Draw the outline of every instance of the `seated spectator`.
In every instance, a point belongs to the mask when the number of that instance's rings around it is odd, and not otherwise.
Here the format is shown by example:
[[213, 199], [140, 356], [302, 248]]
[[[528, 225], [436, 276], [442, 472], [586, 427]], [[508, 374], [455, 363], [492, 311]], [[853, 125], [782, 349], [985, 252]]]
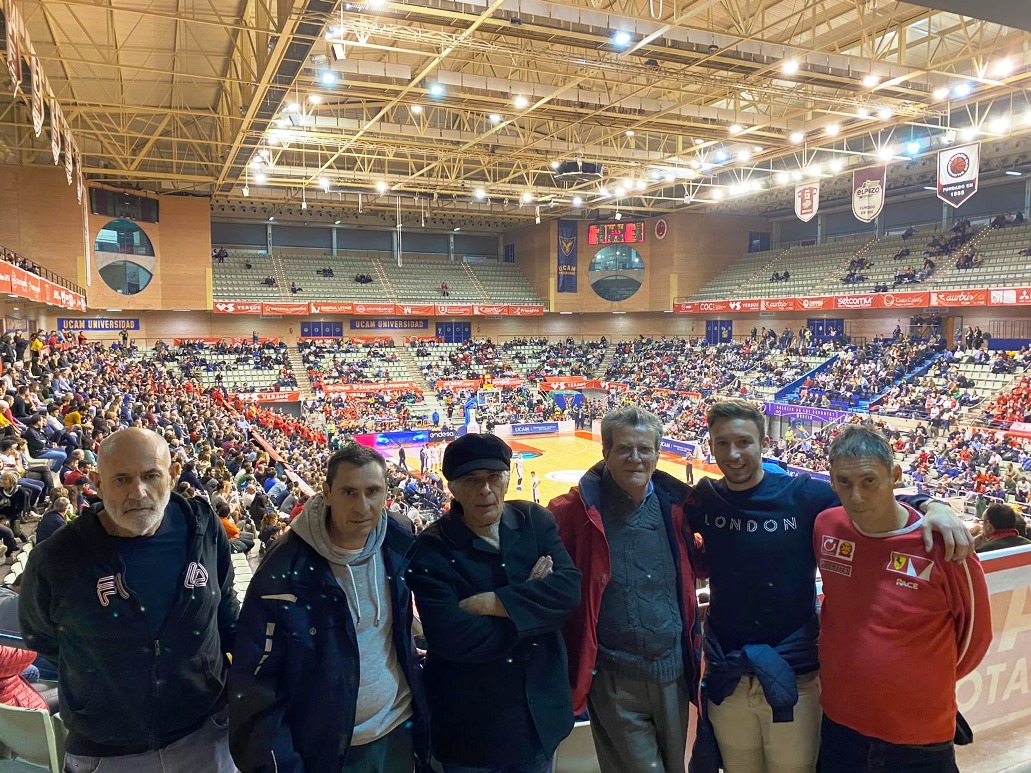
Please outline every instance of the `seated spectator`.
[[44, 710], [52, 711], [48, 698], [52, 699], [55, 710], [57, 689], [48, 691], [49, 695], [44, 695], [31, 684], [25, 673], [29, 670], [38, 680], [38, 671], [31, 666], [37, 657], [37, 653], [0, 644], [0, 703], [17, 708]]
[[231, 512], [229, 507], [222, 504], [216, 514], [219, 518], [225, 530], [230, 543], [231, 548], [234, 553], [247, 553], [254, 547], [254, 539], [251, 533], [241, 531], [232, 517]]
[[981, 518], [982, 532], [985, 542], [976, 548], [976, 552], [983, 553], [1004, 548], [1031, 545], [1031, 541], [1021, 535], [1018, 526], [1018, 516], [1011, 506], [1001, 503], [989, 505]]
[[37, 527], [35, 536], [37, 545], [50, 537], [61, 528], [67, 524], [67, 513], [71, 506], [68, 498], [62, 496], [55, 499], [50, 509], [44, 514]]

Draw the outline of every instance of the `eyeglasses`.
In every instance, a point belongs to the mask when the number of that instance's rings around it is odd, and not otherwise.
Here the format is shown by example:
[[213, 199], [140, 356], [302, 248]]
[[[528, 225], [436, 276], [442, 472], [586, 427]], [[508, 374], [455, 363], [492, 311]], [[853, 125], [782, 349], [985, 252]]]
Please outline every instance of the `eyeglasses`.
[[658, 450], [652, 447], [621, 445], [614, 448], [612, 451], [617, 457], [627, 459], [631, 458], [635, 453], [643, 461], [648, 461], [656, 457]]

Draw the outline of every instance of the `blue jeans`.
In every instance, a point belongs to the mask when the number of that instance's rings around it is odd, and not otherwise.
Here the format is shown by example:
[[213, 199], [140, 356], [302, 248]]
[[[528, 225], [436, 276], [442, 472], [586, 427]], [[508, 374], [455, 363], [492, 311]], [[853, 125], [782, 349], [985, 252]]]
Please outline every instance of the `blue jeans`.
[[545, 759], [522, 765], [495, 767], [479, 767], [459, 765], [448, 763], [442, 763], [443, 773], [552, 773], [552, 759]]
[[818, 766], [819, 773], [957, 773], [953, 741], [927, 745], [913, 745], [895, 744], [863, 735], [824, 716], [821, 728], [821, 744]]
[[179, 740], [160, 749], [145, 753], [110, 757], [96, 757], [65, 753], [64, 773], [93, 773], [99, 769], [100, 773], [235, 773], [236, 769], [229, 751], [228, 736], [228, 723], [223, 712], [208, 718], [199, 729]]
[[49, 449], [39, 454], [36, 458], [49, 460], [51, 461], [50, 470], [56, 473], [60, 471], [61, 467], [67, 458], [67, 454], [61, 450], [55, 449]]

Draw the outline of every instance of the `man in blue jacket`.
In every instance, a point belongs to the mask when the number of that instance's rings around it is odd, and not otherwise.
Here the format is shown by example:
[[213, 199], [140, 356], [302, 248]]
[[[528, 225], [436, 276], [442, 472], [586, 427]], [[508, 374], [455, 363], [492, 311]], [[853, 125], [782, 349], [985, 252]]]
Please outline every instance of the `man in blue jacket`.
[[163, 773], [173, 759], [178, 769], [207, 773], [232, 773], [223, 686], [239, 608], [234, 592], [231, 557], [224, 529], [203, 500], [187, 500], [172, 492], [170, 449], [162, 436], [136, 427], [115, 432], [101, 444], [98, 456], [98, 488], [103, 504], [55, 532], [31, 553], [24, 577], [18, 613], [26, 645], [59, 665], [60, 712], [68, 731], [64, 768], [72, 773], [101, 770], [116, 773]]
[[350, 443], [329, 458], [323, 493], [310, 499], [285, 536], [273, 543], [249, 587], [241, 615], [229, 684], [231, 748], [238, 768], [247, 773], [409, 773], [424, 761], [428, 751], [426, 711], [412, 632], [412, 604], [403, 569], [404, 557], [414, 538], [386, 512], [387, 481], [384, 457], [370, 448]]

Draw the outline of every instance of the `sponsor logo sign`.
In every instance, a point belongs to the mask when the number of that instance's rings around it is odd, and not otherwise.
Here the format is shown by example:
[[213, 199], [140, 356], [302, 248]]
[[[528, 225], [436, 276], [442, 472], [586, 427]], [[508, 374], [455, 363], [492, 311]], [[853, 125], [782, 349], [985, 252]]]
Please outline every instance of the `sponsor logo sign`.
[[434, 312], [434, 304], [403, 304], [395, 306], [395, 314], [409, 316], [431, 316]]
[[231, 396], [245, 402], [260, 403], [271, 403], [296, 402], [300, 400], [300, 391], [289, 391], [287, 392], [269, 392], [247, 393], [235, 393]]
[[116, 331], [127, 330], [136, 331], [140, 330], [140, 320], [136, 318], [58, 318], [58, 330], [85, 331]]
[[214, 313], [225, 314], [249, 314], [258, 315], [262, 313], [262, 308], [263, 304], [259, 302], [216, 302], [213, 306]]
[[510, 314], [517, 316], [541, 316], [544, 314], [544, 310], [543, 306], [529, 305], [514, 305], [510, 307]]
[[801, 419], [809, 421], [832, 422], [846, 417], [848, 413], [831, 409], [774, 402], [765, 402], [764, 411], [767, 415], [784, 417], [794, 419]]
[[822, 541], [821, 546], [821, 553], [824, 555], [832, 556], [842, 560], [852, 562], [856, 546], [854, 542], [837, 538], [830, 536], [825, 536]]
[[268, 316], [306, 316], [309, 312], [309, 308], [307, 303], [263, 303], [261, 306], [261, 314]]
[[796, 300], [793, 298], [775, 298], [762, 300], [761, 307], [761, 311], [794, 311], [796, 308]]
[[437, 316], [467, 316], [472, 315], [473, 307], [471, 304], [437, 304]]
[[988, 304], [988, 292], [985, 288], [976, 290], [964, 290], [934, 291], [930, 292], [930, 306], [982, 306]]
[[993, 306], [1018, 305], [1031, 305], [1031, 288], [1005, 288], [1001, 289], [992, 289], [989, 293], [989, 304]]
[[819, 567], [822, 572], [833, 572], [848, 577], [852, 575], [852, 565], [827, 558], [821, 558], [819, 562]]
[[427, 330], [430, 322], [426, 319], [402, 319], [378, 318], [376, 319], [354, 319], [350, 320], [350, 330]]
[[833, 298], [825, 296], [823, 297], [805, 297], [796, 299], [796, 308], [800, 310], [822, 310], [831, 308]]
[[511, 424], [512, 435], [522, 435], [541, 434], [556, 433], [560, 430], [558, 422], [545, 422], [539, 423]]
[[674, 313], [695, 313], [699, 304], [692, 302], [676, 302], [673, 306]]
[[938, 151], [938, 167], [937, 194], [939, 198], [954, 207], [958, 207], [975, 194], [978, 189], [980, 154], [980, 142], [946, 148]]
[[903, 293], [885, 293], [880, 295], [881, 305], [885, 308], [912, 308], [925, 307], [930, 304], [930, 294], [927, 292], [907, 292]]
[[855, 217], [865, 223], [871, 222], [879, 215], [883, 208], [885, 199], [886, 177], [886, 166], [877, 166], [853, 172], [852, 205], [852, 210]]
[[896, 552], [892, 552], [890, 560], [886, 568], [888, 571], [924, 580], [929, 582], [934, 566], [934, 561], [927, 558]]
[[339, 303], [313, 302], [309, 304], [310, 313], [314, 315], [323, 314], [354, 314], [354, 303]]
[[508, 314], [508, 306], [502, 305], [474, 305], [473, 310], [474, 315], [481, 316], [500, 316]]
[[353, 313], [357, 315], [366, 315], [370, 316], [383, 315], [390, 315], [395, 313], [395, 307], [393, 303], [370, 304], [355, 303], [353, 306]]
[[869, 295], [858, 295], [834, 296], [834, 308], [839, 309], [867, 309], [876, 307], [876, 295], [871, 294]]

